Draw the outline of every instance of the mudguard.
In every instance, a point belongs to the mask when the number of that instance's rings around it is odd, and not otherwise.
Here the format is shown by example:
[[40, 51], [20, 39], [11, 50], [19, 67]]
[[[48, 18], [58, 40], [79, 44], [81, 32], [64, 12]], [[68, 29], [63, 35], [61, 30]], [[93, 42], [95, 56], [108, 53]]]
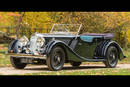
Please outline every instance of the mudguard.
[[14, 50], [15, 54], [17, 50], [16, 49], [16, 43], [18, 42], [17, 38], [16, 40], [13, 40], [10, 44], [8, 48], [8, 52], [10, 53], [10, 50]]
[[46, 52], [44, 52], [48, 55], [50, 55], [51, 49], [52, 51], [53, 47], [58, 45], [63, 47], [67, 46], [66, 43], [63, 42], [58, 40], [53, 40], [49, 42], [46, 47]]
[[119, 54], [119, 59], [122, 60], [124, 58], [126, 58], [123, 53], [122, 49], [118, 43], [114, 41], [111, 41], [107, 43], [107, 46], [106, 44], [103, 52], [103, 54], [105, 57], [108, 47], [111, 45], [115, 46], [118, 50]]

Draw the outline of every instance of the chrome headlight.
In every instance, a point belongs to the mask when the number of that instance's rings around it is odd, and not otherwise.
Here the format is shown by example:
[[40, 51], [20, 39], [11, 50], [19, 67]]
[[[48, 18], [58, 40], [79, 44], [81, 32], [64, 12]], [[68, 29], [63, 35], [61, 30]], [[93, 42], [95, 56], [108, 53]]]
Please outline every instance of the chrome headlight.
[[27, 37], [25, 36], [23, 36], [23, 37], [19, 39], [19, 44], [22, 46], [26, 46], [29, 41]]
[[38, 37], [36, 42], [38, 47], [42, 47], [45, 43], [45, 38], [41, 37]]

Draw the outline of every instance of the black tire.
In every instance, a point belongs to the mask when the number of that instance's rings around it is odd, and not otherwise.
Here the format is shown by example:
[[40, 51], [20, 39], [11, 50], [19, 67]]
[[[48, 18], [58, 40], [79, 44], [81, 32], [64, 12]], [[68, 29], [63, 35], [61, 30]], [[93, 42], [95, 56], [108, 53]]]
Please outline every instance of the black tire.
[[79, 67], [80, 66], [82, 62], [70, 62], [70, 64], [74, 67]]
[[62, 69], [65, 61], [65, 53], [63, 49], [61, 47], [57, 46], [58, 47], [54, 47], [51, 52], [49, 58], [48, 56], [46, 62], [49, 69], [49, 70], [53, 71], [57, 71]]
[[119, 58], [118, 53], [118, 51], [116, 47], [114, 46], [109, 46], [109, 48], [107, 50], [106, 54], [106, 58], [107, 60], [103, 62], [107, 68], [115, 68], [118, 62], [118, 56]]
[[11, 57], [10, 56], [10, 60], [12, 65], [15, 69], [24, 69], [25, 68], [27, 64], [25, 63], [21, 63], [19, 58]]

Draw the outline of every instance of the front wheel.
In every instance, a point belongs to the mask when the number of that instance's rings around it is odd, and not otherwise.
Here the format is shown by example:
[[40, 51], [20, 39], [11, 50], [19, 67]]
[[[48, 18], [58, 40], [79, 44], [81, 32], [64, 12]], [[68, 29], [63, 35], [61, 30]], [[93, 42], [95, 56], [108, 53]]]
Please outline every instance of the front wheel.
[[118, 51], [116, 47], [114, 46], [109, 46], [109, 47], [106, 54], [106, 61], [103, 62], [107, 68], [112, 68], [116, 67], [116, 66], [118, 62]]
[[12, 65], [15, 69], [24, 69], [25, 68], [27, 64], [25, 63], [21, 63], [20, 59], [19, 58], [11, 57], [10, 56], [10, 60]]
[[59, 47], [54, 47], [51, 52], [49, 57], [47, 58], [46, 62], [48, 66], [49, 70], [56, 71], [61, 70], [63, 67], [65, 60], [65, 55], [64, 51], [61, 47], [57, 46]]

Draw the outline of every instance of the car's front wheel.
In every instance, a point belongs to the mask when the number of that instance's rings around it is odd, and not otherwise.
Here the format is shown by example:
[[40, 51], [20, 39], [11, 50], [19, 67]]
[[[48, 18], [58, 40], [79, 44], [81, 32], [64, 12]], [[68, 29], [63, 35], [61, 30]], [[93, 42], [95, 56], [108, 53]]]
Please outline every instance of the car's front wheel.
[[49, 57], [47, 58], [46, 62], [48, 66], [49, 70], [58, 71], [56, 70], [61, 70], [63, 67], [65, 60], [65, 55], [64, 51], [61, 47], [57, 46], [59, 47], [54, 47], [51, 52]]
[[112, 68], [116, 67], [116, 66], [118, 62], [118, 51], [116, 47], [114, 46], [109, 46], [109, 47], [106, 54], [106, 61], [104, 61], [105, 66], [108, 68]]
[[24, 69], [25, 68], [27, 64], [25, 63], [21, 63], [20, 59], [15, 57], [10, 57], [10, 59], [12, 66], [16, 69]]

